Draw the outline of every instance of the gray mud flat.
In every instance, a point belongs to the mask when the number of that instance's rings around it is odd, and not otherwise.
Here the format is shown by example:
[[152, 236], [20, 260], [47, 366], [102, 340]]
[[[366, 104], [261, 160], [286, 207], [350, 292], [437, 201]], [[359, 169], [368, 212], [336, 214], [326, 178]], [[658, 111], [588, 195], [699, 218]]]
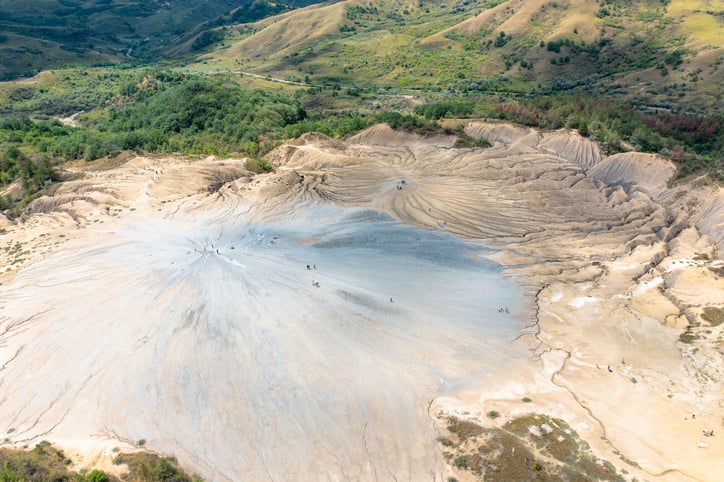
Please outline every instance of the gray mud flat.
[[177, 456], [182, 463], [212, 480], [371, 480], [375, 478], [421, 480], [442, 471], [428, 407], [433, 398], [484, 384], [486, 377], [526, 354], [510, 344], [521, 328], [522, 298], [515, 285], [501, 276], [497, 265], [485, 260], [486, 247], [445, 234], [413, 228], [374, 211], [310, 205], [272, 223], [256, 222], [252, 213], [213, 212], [126, 224], [100, 237], [94, 247], [57, 253], [20, 271], [9, 285], [0, 286], [0, 421], [12, 442], [95, 437], [134, 441], [145, 438], [148, 447]]

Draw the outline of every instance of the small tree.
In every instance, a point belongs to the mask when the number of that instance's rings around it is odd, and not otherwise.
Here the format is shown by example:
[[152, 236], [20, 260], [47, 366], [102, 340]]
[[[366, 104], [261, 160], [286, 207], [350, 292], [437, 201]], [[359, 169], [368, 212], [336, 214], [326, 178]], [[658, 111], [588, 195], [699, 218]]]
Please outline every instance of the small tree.
[[581, 119], [578, 126], [578, 130], [581, 136], [588, 137], [590, 133], [587, 123], [585, 119]]
[[86, 477], [86, 482], [109, 482], [109, 478], [107, 474], [101, 470], [95, 469], [89, 473]]

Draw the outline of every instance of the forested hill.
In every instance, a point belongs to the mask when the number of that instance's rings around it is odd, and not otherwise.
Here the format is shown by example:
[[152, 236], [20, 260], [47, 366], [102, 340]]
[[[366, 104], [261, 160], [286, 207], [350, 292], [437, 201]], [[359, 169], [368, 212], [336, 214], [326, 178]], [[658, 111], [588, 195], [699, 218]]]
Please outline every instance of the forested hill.
[[0, 0], [0, 81], [36, 73], [41, 70], [76, 65], [95, 65], [135, 59], [153, 60], [163, 53], [164, 48], [177, 43], [189, 43], [189, 49], [199, 51], [219, 39], [212, 29], [231, 22], [240, 23], [252, 21], [297, 7], [312, 4], [316, 0], [286, 0], [279, 2], [263, 0], [5, 0]]

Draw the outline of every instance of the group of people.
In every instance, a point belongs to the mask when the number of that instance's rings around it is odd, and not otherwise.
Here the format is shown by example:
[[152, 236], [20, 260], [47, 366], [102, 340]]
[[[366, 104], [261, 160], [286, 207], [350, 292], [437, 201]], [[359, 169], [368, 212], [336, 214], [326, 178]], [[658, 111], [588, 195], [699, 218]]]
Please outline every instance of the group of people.
[[[713, 437], [714, 435], [714, 430], [702, 430], [702, 435], [706, 437]], [[691, 418], [692, 420], [696, 420], [696, 415], [692, 413]], [[687, 420], [689, 416], [685, 416], [684, 419]]]
[[[307, 270], [315, 270], [317, 269], [316, 264], [307, 264], [306, 267]], [[315, 287], [320, 288], [321, 286], [319, 282], [313, 279], [312, 282], [312, 286]], [[388, 302], [392, 303], [394, 302], [392, 297], [390, 297]]]
[[502, 306], [498, 308], [498, 312], [501, 313], [510, 313], [510, 312], [509, 308], [505, 306]]
[[[307, 270], [312, 270], [312, 269], [316, 270], [317, 269], [316, 264], [310, 265], [311, 264], [307, 264], [306, 267]], [[315, 287], [319, 288], [320, 287], [320, 283], [318, 281], [312, 280], [312, 286]]]

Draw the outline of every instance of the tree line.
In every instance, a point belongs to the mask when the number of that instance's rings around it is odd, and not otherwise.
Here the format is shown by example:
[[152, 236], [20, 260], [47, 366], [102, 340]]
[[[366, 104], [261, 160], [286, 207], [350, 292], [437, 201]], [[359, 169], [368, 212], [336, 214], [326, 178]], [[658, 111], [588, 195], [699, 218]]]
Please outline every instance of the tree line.
[[495, 118], [544, 129], [573, 128], [599, 142], [607, 153], [619, 152], [632, 146], [637, 150], [667, 155], [679, 165], [681, 176], [705, 170], [720, 180], [724, 180], [722, 118], [689, 116], [675, 113], [647, 113], [621, 102], [561, 94], [518, 99], [490, 96], [433, 102], [416, 106], [413, 113], [383, 112], [374, 114], [348, 113], [310, 115], [297, 96], [243, 88], [231, 79], [214, 79], [171, 72], [154, 72], [116, 87], [116, 93], [105, 107], [80, 116], [80, 127], [72, 127], [55, 120], [38, 120], [23, 116], [0, 119], [0, 189], [17, 180], [21, 181], [22, 193], [0, 199], [0, 211], [30, 200], [34, 194], [59, 178], [53, 166], [68, 160], [92, 161], [124, 152], [171, 153], [250, 157], [261, 170], [270, 167], [259, 158], [283, 141], [314, 131], [333, 137], [342, 137], [379, 122], [388, 122], [392, 127], [426, 133], [437, 129], [436, 120], [444, 118]]

